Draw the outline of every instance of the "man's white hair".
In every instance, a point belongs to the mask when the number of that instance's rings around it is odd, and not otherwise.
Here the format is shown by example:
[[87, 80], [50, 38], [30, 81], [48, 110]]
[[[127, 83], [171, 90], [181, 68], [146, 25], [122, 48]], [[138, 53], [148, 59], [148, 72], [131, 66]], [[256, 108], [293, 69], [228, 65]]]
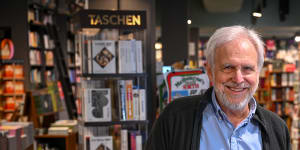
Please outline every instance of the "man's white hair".
[[258, 65], [259, 71], [262, 69], [264, 61], [264, 43], [261, 39], [261, 37], [254, 30], [238, 25], [235, 26], [223, 27], [219, 29], [218, 28], [210, 38], [207, 44], [207, 48], [204, 52], [207, 60], [207, 62], [210, 66], [214, 68], [214, 58], [216, 51], [217, 48], [224, 44], [241, 37], [245, 37], [250, 40], [253, 45], [254, 45], [258, 55]]

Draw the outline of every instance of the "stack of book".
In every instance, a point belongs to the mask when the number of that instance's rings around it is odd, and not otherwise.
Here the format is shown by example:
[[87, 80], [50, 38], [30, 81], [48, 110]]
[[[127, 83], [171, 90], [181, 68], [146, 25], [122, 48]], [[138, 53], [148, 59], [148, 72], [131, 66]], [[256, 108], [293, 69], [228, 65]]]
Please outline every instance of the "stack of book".
[[28, 122], [1, 122], [0, 129], [0, 148], [4, 150], [14, 150], [18, 149], [22, 150], [27, 148], [31, 145], [33, 144], [34, 138], [34, 134], [33, 136], [34, 131], [33, 124]]
[[50, 128], [48, 130], [48, 134], [55, 135], [67, 135], [72, 132], [74, 132], [74, 133], [78, 131], [78, 124], [77, 120], [59, 120], [55, 122], [56, 123], [51, 124]]

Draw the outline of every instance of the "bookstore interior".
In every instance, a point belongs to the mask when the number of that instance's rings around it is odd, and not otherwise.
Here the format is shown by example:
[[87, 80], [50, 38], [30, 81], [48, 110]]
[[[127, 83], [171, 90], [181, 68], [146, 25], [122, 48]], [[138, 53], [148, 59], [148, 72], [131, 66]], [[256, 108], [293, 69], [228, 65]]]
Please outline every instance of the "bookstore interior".
[[[265, 61], [259, 79], [259, 87], [254, 96], [258, 104], [274, 112], [284, 120], [288, 127], [293, 150], [300, 150], [300, 123], [299, 119], [300, 89], [300, 68], [299, 64], [300, 50], [300, 22], [297, 18], [300, 14], [292, 14], [300, 3], [295, 0], [278, 0], [274, 3], [264, 0], [245, 1], [241, 0], [231, 0], [225, 4], [220, 0], [204, 1], [189, 0], [189, 3], [175, 2], [173, 6], [161, 1], [137, 0], [116, 0], [112, 1], [98, 0], [9, 0], [0, 5], [1, 19], [0, 32], [0, 150], [96, 150], [100, 149], [111, 150], [142, 150], [144, 146], [153, 124], [165, 107], [175, 99], [181, 97], [201, 94], [211, 86], [204, 67], [206, 62], [204, 54], [209, 37], [216, 27], [237, 24], [256, 27], [261, 32], [265, 45]], [[201, 2], [205, 11], [196, 9]], [[245, 7], [249, 5], [254, 8]]]

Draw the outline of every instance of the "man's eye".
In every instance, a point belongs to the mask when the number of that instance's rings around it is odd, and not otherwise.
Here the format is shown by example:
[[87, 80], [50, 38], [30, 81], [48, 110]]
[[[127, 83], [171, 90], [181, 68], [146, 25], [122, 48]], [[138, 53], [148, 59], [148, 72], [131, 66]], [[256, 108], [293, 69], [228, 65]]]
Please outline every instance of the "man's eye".
[[235, 67], [229, 66], [225, 66], [222, 70], [225, 72], [231, 72], [234, 68]]
[[254, 69], [253, 67], [243, 67], [243, 71], [247, 73], [247, 72], [251, 72], [255, 70]]

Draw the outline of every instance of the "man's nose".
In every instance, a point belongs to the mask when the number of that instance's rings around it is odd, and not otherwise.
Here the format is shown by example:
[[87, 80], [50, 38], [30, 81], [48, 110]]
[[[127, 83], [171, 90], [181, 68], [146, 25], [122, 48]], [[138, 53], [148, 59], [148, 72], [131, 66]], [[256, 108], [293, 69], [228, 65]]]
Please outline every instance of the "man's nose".
[[240, 83], [244, 81], [244, 78], [242, 73], [240, 69], [237, 69], [234, 73], [233, 79], [236, 83]]

